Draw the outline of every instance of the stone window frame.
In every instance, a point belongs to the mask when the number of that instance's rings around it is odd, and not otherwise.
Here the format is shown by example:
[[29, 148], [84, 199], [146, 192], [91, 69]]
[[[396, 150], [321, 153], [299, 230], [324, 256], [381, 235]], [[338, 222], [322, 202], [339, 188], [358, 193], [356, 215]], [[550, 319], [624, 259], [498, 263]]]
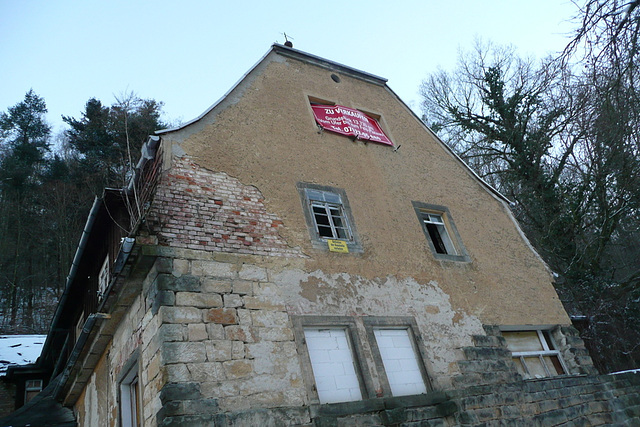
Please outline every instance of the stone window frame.
[[313, 200], [309, 196], [309, 190], [326, 193], [337, 196], [340, 202], [339, 204], [350, 234], [350, 239], [333, 239], [336, 240], [341, 240], [345, 242], [350, 253], [362, 253], [363, 249], [361, 243], [355, 224], [350, 204], [345, 190], [340, 188], [303, 182], [297, 182], [296, 187], [300, 196], [303, 212], [311, 240], [312, 246], [315, 249], [329, 251], [328, 239], [320, 236], [317, 229], [315, 219], [311, 209], [311, 204]]
[[[561, 350], [553, 336], [553, 327], [541, 325], [539, 326], [501, 326], [500, 331], [502, 336], [505, 340], [505, 346], [512, 354], [513, 359], [519, 359], [525, 369], [527, 369], [523, 359], [526, 357], [533, 357], [537, 356], [541, 358], [545, 356], [557, 357], [558, 360], [564, 372], [556, 375], [547, 375], [542, 378], [550, 378], [556, 376], [569, 375], [570, 371], [562, 355]], [[515, 352], [509, 349], [507, 340], [503, 333], [527, 332], [537, 332], [538, 338], [543, 347], [543, 350], [537, 351], [529, 351]], [[549, 373], [549, 369], [544, 361], [541, 363], [547, 373]], [[528, 378], [522, 377], [526, 380], [535, 380], [539, 378], [533, 376]]]
[[[434, 257], [439, 260], [461, 262], [471, 262], [471, 259], [463, 243], [452, 216], [448, 208], [444, 206], [432, 204], [416, 201], [412, 201], [412, 205], [415, 211], [424, 234]], [[444, 254], [437, 251], [424, 220], [424, 214], [433, 214], [441, 216], [445, 229], [450, 240], [455, 249], [456, 254]]]
[[[135, 427], [136, 424], [132, 422], [132, 418], [137, 415], [137, 419], [144, 423], [144, 415], [142, 411], [143, 407], [141, 399], [143, 394], [139, 360], [139, 349], [136, 349], [123, 366], [118, 375], [116, 380], [117, 388], [117, 396], [119, 425], [123, 427]], [[133, 414], [130, 396], [132, 384], [136, 387], [135, 389], [137, 401], [133, 408], [138, 414]]]
[[[305, 328], [320, 328], [325, 327], [331, 329], [344, 329], [348, 340], [351, 346], [354, 367], [360, 386], [361, 395], [363, 400], [370, 399], [375, 397], [374, 385], [370, 376], [365, 374], [366, 363], [364, 359], [363, 347], [357, 330], [357, 326], [355, 318], [348, 316], [327, 316], [305, 315], [292, 316], [293, 329], [297, 348], [302, 365], [302, 373], [307, 393], [310, 398], [310, 404], [315, 405], [325, 405], [320, 402], [316, 387], [316, 383], [304, 333]], [[352, 402], [342, 402], [341, 404], [348, 404]]]
[[413, 345], [414, 352], [416, 359], [427, 393], [434, 391], [425, 363], [428, 359], [424, 348], [424, 344], [420, 335], [417, 331], [419, 331], [416, 321], [413, 317], [379, 316], [366, 316], [362, 318], [368, 342], [372, 350], [373, 359], [383, 392], [383, 396], [389, 397], [393, 396], [375, 334], [374, 329], [380, 328], [387, 329], [405, 329], [409, 331], [409, 337]]

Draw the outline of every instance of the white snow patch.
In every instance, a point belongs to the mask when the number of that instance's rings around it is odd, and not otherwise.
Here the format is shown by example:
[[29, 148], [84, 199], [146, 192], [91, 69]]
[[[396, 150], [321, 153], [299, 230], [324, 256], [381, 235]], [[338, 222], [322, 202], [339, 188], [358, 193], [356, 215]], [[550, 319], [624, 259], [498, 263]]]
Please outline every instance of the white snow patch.
[[21, 365], [35, 362], [40, 355], [43, 346], [46, 339], [46, 335], [0, 335], [0, 376], [4, 376], [9, 365]]
[[640, 369], [633, 369], [631, 370], [620, 371], [616, 372], [610, 373], [610, 375], [624, 374], [629, 373], [640, 373]]

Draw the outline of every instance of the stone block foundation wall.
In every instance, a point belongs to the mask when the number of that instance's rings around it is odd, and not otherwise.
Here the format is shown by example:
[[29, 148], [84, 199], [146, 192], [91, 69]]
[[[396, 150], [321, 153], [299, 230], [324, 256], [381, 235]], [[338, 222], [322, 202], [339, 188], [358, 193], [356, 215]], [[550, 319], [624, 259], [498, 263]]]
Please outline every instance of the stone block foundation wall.
[[[368, 426], [549, 425], [637, 425], [640, 421], [640, 374], [563, 376], [545, 379], [523, 381], [516, 372], [498, 328], [491, 326], [484, 327], [488, 335], [473, 336], [475, 346], [461, 349], [467, 360], [459, 360], [461, 375], [453, 380], [454, 389], [434, 391], [423, 395], [366, 399], [362, 401], [323, 405], [311, 404], [307, 396], [291, 323], [286, 307], [269, 298], [270, 270], [233, 255], [217, 254], [204, 255], [201, 251], [176, 250], [164, 247], [156, 264], [157, 275], [145, 290], [152, 323], [158, 326], [153, 347], [159, 349], [153, 358], [143, 357], [144, 370], [154, 367], [153, 381], [145, 380], [152, 389], [144, 391], [145, 402], [150, 401], [157, 411], [144, 425], [175, 426], [282, 426]], [[572, 330], [558, 328], [556, 340], [571, 340]]]
[[239, 425], [252, 425], [253, 413], [266, 414], [272, 418], [284, 417], [288, 423], [306, 424], [310, 421], [307, 415], [296, 415], [305, 404], [306, 397], [291, 323], [285, 307], [263, 297], [269, 288], [267, 269], [254, 264], [242, 264], [235, 255], [213, 254], [208, 255], [200, 251], [164, 248], [163, 254], [180, 253], [180, 257], [161, 257], [158, 261], [158, 275], [147, 291], [147, 301], [159, 326], [156, 339], [159, 343], [158, 357], [164, 383], [158, 390], [162, 408], [157, 414], [158, 425], [220, 425], [213, 422], [233, 414], [244, 419]]

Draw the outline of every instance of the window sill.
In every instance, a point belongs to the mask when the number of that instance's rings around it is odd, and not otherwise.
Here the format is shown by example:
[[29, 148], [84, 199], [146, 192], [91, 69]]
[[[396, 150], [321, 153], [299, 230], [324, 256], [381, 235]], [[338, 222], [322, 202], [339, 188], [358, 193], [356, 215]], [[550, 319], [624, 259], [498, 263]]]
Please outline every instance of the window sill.
[[467, 263], [471, 263], [471, 258], [467, 255], [453, 255], [443, 254], [433, 253], [434, 257], [436, 260], [452, 262]]
[[438, 406], [438, 411], [441, 416], [447, 416], [457, 412], [457, 407], [447, 394], [443, 392], [433, 391], [424, 394], [394, 397], [375, 398], [349, 402], [321, 404], [317, 403], [310, 405], [311, 413], [311, 418], [324, 417], [331, 418], [374, 412], [387, 411], [415, 407]]

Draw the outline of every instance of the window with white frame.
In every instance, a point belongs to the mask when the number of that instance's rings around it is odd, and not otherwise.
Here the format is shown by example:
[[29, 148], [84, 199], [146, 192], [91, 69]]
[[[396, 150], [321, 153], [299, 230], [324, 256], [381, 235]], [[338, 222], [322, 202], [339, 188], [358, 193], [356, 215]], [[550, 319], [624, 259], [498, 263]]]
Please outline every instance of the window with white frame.
[[137, 427], [142, 425], [142, 418], [140, 402], [140, 388], [137, 363], [129, 369], [120, 382], [120, 409], [121, 423], [122, 427]]
[[469, 262], [470, 259], [462, 242], [449, 211], [446, 207], [442, 206], [413, 201], [412, 203], [433, 254], [436, 258], [444, 260]]
[[98, 301], [102, 301], [104, 297], [109, 284], [110, 275], [109, 260], [109, 255], [107, 255], [103, 263], [99, 272], [98, 279], [98, 286], [97, 295]]
[[526, 379], [547, 377], [561, 375], [567, 372], [560, 354], [548, 330], [530, 330], [528, 331], [503, 331], [502, 334], [506, 341], [508, 349], [512, 352], [513, 359], [520, 374]]
[[303, 204], [303, 210], [314, 248], [321, 249], [326, 249], [330, 248], [329, 242], [334, 241], [344, 242], [349, 252], [362, 252], [348, 201], [344, 190], [332, 187], [306, 183], [298, 183], [297, 187]]
[[346, 329], [342, 328], [304, 328], [304, 334], [313, 372], [317, 392], [320, 403], [334, 403], [361, 400], [362, 394], [351, 347]]
[[457, 255], [457, 252], [452, 242], [441, 214], [438, 213], [422, 212], [422, 220], [437, 253], [442, 254]]

